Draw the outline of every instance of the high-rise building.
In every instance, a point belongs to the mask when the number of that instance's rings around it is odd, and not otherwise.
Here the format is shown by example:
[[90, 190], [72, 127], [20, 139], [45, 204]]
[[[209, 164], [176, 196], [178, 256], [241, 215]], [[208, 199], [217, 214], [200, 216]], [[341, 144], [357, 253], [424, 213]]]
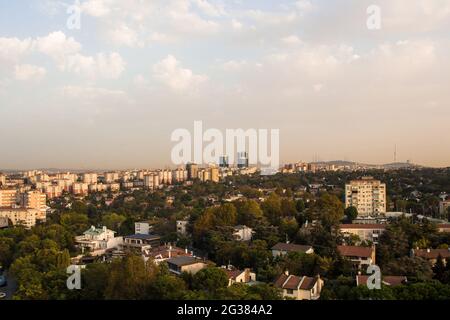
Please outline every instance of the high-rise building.
[[19, 195], [19, 205], [25, 208], [35, 209], [37, 210], [37, 214], [36, 219], [45, 221], [46, 219], [46, 212], [47, 208], [46, 201], [47, 199], [46, 194], [34, 190], [32, 191], [24, 192]]
[[211, 171], [211, 181], [214, 181], [212, 182], [218, 183], [219, 181], [219, 168], [214, 167], [210, 169]]
[[186, 169], [188, 173], [188, 178], [189, 180], [193, 180], [198, 178], [198, 173], [199, 169], [197, 164], [193, 163], [189, 163], [186, 165]]
[[0, 187], [3, 186], [7, 185], [6, 184], [6, 176], [0, 173]]
[[105, 183], [111, 183], [115, 182], [119, 180], [119, 173], [117, 172], [105, 172], [104, 175], [104, 179]]
[[238, 152], [237, 157], [237, 164], [238, 168], [248, 168], [249, 166], [249, 160], [248, 153], [246, 152]]
[[222, 168], [228, 168], [229, 166], [229, 157], [227, 156], [220, 156], [219, 161], [219, 166]]
[[364, 177], [359, 180], [353, 180], [345, 186], [345, 200], [346, 208], [353, 206], [357, 208], [359, 216], [364, 216], [377, 215], [386, 212], [386, 185], [371, 177]]
[[96, 184], [98, 180], [98, 177], [96, 173], [84, 173], [83, 176], [83, 183], [88, 184]]
[[151, 173], [153, 174], [148, 174], [144, 176], [144, 187], [149, 189], [154, 190], [158, 188], [160, 183], [160, 181], [159, 174], [155, 174]]
[[0, 207], [12, 207], [17, 204], [17, 190], [15, 189], [2, 189], [4, 190], [0, 190]]
[[14, 226], [18, 225], [22, 225], [26, 228], [32, 228], [36, 223], [36, 217], [39, 211], [35, 209], [21, 208], [8, 208], [0, 207], [0, 217], [5, 217], [12, 222]]

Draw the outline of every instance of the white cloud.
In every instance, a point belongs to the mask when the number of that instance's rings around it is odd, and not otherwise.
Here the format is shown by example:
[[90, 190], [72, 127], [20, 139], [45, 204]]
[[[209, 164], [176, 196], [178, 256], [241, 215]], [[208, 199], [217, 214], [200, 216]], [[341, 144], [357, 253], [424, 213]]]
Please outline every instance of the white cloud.
[[221, 16], [226, 14], [225, 10], [223, 5], [219, 4], [213, 4], [210, 2], [206, 0], [193, 0], [197, 7], [202, 10], [202, 12], [206, 14], [207, 15], [216, 17]]
[[232, 19], [231, 21], [231, 25], [234, 30], [241, 30], [243, 28], [243, 24], [239, 21], [235, 19]]
[[61, 92], [64, 98], [69, 99], [72, 101], [76, 101], [85, 105], [93, 105], [97, 107], [107, 106], [111, 104], [118, 105], [122, 103], [129, 103], [130, 100], [125, 92], [121, 90], [114, 90], [108, 89], [89, 86], [66, 86], [62, 88]]
[[42, 67], [35, 66], [33, 65], [24, 64], [22, 65], [16, 65], [15, 68], [15, 79], [18, 80], [24, 81], [31, 80], [41, 80], [46, 74], [46, 69]]
[[84, 12], [94, 17], [102, 17], [107, 15], [111, 13], [111, 7], [113, 3], [113, 1], [109, 0], [90, 0], [83, 2], [81, 5], [82, 12]]
[[51, 57], [58, 63], [61, 68], [63, 67], [66, 61], [67, 56], [77, 53], [81, 50], [81, 44], [71, 37], [67, 37], [62, 31], [56, 31], [58, 32], [53, 32], [48, 35], [44, 37], [38, 37], [34, 42], [34, 46], [36, 50]]
[[283, 37], [281, 40], [284, 44], [291, 45], [297, 45], [302, 43], [302, 42], [298, 36], [294, 35], [290, 35], [290, 36]]
[[243, 60], [238, 61], [234, 60], [232, 60], [225, 62], [222, 66], [222, 68], [226, 71], [239, 71], [243, 67], [247, 65], [247, 61]]
[[98, 77], [108, 79], [117, 79], [125, 69], [126, 64], [122, 57], [117, 53], [103, 54], [105, 53], [98, 53], [95, 57], [89, 56], [84, 56], [80, 54], [72, 55], [67, 58], [67, 63], [65, 66], [65, 70], [73, 73], [86, 76], [90, 78], [94, 78]]
[[124, 24], [122, 24], [117, 27], [109, 31], [109, 37], [114, 44], [118, 45], [122, 45], [130, 47], [135, 47], [137, 46], [142, 47], [143, 43], [139, 41], [138, 33], [133, 29]]
[[154, 77], [172, 89], [178, 91], [182, 91], [188, 89], [194, 89], [207, 80], [207, 77], [203, 75], [198, 75], [194, 74], [192, 70], [188, 69], [182, 67], [179, 61], [173, 56], [169, 55], [164, 59], [153, 66], [153, 71]]
[[29, 52], [32, 46], [32, 39], [27, 39], [21, 40], [17, 38], [8, 38], [2, 37], [0, 40], [0, 61], [17, 61], [24, 55]]

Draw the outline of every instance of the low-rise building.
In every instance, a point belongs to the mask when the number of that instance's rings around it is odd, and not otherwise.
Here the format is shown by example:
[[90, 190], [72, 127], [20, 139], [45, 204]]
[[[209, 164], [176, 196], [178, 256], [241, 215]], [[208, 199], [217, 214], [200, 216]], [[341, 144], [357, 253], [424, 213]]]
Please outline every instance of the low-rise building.
[[340, 224], [340, 230], [344, 235], [344, 237], [352, 235], [358, 236], [361, 241], [369, 241], [377, 245], [380, 236], [386, 229], [386, 225], [382, 224]]
[[314, 277], [300, 276], [291, 275], [287, 272], [278, 277], [274, 284], [278, 288], [282, 290], [282, 294], [284, 298], [289, 298], [297, 300], [316, 300], [320, 298], [321, 291], [324, 285], [324, 281], [318, 276]]
[[439, 256], [443, 259], [445, 265], [447, 263], [450, 258], [450, 249], [414, 249], [412, 250], [411, 251], [411, 256], [415, 256], [420, 257], [429, 261], [433, 267], [435, 265], [437, 261]]
[[230, 267], [226, 268], [222, 267], [226, 273], [228, 277], [228, 282], [229, 280], [228, 286], [230, 286], [236, 283], [240, 283], [249, 284], [256, 282], [256, 273], [250, 271], [252, 270], [248, 268], [241, 270]]
[[253, 229], [248, 227], [244, 225], [239, 225], [234, 227], [233, 236], [236, 241], [250, 241], [252, 238], [254, 232]]
[[122, 237], [115, 237], [115, 232], [106, 228], [107, 227], [99, 228], [94, 227], [96, 226], [92, 226], [87, 230], [82, 235], [75, 238], [76, 243], [83, 251], [87, 249], [92, 252], [101, 251], [118, 247], [121, 245], [123, 240]]
[[160, 236], [156, 235], [146, 234], [135, 234], [133, 235], [124, 236], [122, 247], [123, 250], [127, 250], [143, 252], [151, 249], [160, 246]]
[[169, 266], [169, 271], [175, 274], [179, 275], [184, 272], [194, 274], [208, 266], [206, 262], [201, 259], [195, 257], [189, 256], [179, 256], [167, 260], [168, 268]]
[[368, 247], [356, 246], [338, 246], [337, 248], [340, 255], [349, 260], [358, 268], [368, 267], [370, 265], [375, 264], [375, 246]]
[[438, 224], [437, 226], [438, 232], [445, 233], [446, 233], [450, 232], [450, 224]]
[[283, 256], [289, 253], [299, 253], [310, 254], [314, 253], [314, 250], [312, 246], [306, 245], [302, 245], [286, 243], [278, 243], [271, 248], [273, 257]]
[[447, 214], [450, 207], [450, 199], [446, 199], [448, 200], [440, 201], [439, 206], [439, 212], [442, 216], [443, 215]]
[[177, 220], [176, 223], [177, 232], [179, 235], [186, 236], [187, 234], [187, 227], [189, 223], [189, 221], [187, 220]]
[[145, 250], [143, 254], [144, 260], [147, 261], [151, 258], [154, 263], [159, 264], [172, 258], [183, 256], [193, 256], [193, 252], [188, 251], [188, 248], [184, 249], [176, 247], [169, 245], [163, 245], [165, 246], [154, 247], [149, 250]]
[[[391, 286], [396, 286], [400, 285], [408, 283], [407, 282], [407, 277], [405, 276], [382, 276], [381, 280], [384, 285]], [[369, 277], [368, 275], [357, 275], [356, 278], [356, 285], [359, 286], [366, 286], [368, 281]]]

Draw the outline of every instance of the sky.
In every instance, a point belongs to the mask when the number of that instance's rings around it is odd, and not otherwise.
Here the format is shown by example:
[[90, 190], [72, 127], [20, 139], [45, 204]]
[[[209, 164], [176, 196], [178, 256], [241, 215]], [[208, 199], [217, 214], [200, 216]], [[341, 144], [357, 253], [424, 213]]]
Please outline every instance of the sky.
[[[172, 132], [180, 127], [193, 131], [194, 121], [203, 121], [203, 128], [234, 129], [280, 129], [280, 162], [324, 160], [348, 160], [377, 164], [393, 162], [397, 145], [397, 161], [408, 161], [429, 166], [450, 166], [450, 0], [227, 0], [82, 0], [78, 1], [26, 0], [16, 1], [0, 0], [0, 169], [60, 168], [93, 169], [157, 168], [171, 166]], [[374, 4], [380, 9], [380, 29], [368, 29], [367, 22], [374, 12], [367, 9]], [[80, 28], [73, 28], [73, 9], [75, 4], [80, 11]]]

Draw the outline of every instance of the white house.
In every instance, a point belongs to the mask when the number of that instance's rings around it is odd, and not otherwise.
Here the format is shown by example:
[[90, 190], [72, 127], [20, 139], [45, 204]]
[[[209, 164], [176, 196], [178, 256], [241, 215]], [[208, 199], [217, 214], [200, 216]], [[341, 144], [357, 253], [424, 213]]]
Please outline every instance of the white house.
[[85, 231], [82, 236], [77, 236], [75, 239], [76, 244], [84, 250], [84, 249], [88, 249], [92, 252], [104, 251], [105, 250], [117, 247], [122, 244], [123, 240], [122, 237], [114, 237], [115, 232], [106, 228], [105, 226], [102, 228], [96, 228], [95, 226], [91, 226], [91, 228]]
[[318, 276], [314, 277], [309, 277], [305, 276], [301, 277], [293, 275], [289, 275], [288, 271], [286, 273], [279, 276], [274, 285], [278, 288], [282, 290], [282, 294], [284, 298], [292, 298], [296, 300], [316, 300], [320, 298], [320, 294], [322, 289], [324, 285], [324, 281]]
[[239, 225], [234, 227], [233, 237], [238, 241], [250, 241], [252, 238], [254, 232], [253, 229], [248, 227], [244, 225]]

